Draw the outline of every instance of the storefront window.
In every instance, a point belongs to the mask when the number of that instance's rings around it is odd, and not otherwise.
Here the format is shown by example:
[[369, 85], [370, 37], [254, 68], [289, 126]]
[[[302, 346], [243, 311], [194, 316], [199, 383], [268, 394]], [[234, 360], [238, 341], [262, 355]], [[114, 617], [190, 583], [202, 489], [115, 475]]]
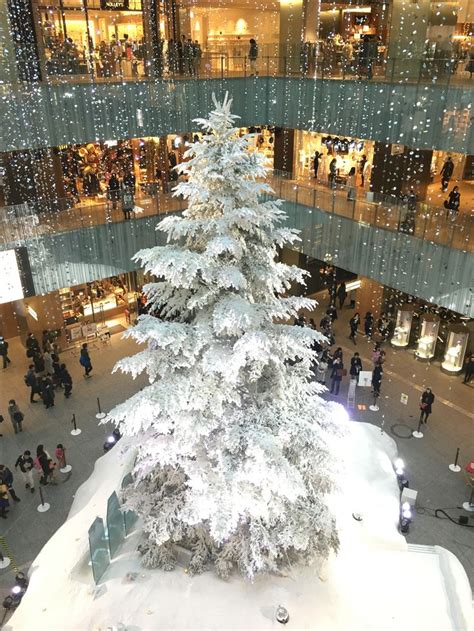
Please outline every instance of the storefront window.
[[95, 77], [137, 77], [145, 75], [145, 50], [143, 36], [143, 20], [141, 0], [92, 0], [87, 2], [78, 0], [58, 0], [54, 2], [41, 3], [37, 6], [40, 37], [43, 45], [46, 70], [47, 75], [89, 74]]

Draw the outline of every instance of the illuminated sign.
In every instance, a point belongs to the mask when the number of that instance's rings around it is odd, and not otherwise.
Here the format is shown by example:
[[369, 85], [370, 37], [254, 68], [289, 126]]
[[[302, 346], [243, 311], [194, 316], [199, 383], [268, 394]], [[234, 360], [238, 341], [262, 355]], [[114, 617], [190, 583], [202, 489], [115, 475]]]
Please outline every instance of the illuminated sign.
[[100, 4], [101, 10], [128, 10], [129, 6], [129, 0], [101, 0]]
[[15, 250], [6, 250], [4, 251], [0, 251], [0, 268], [1, 272], [0, 279], [0, 304], [1, 304], [24, 298], [24, 293], [20, 271]]

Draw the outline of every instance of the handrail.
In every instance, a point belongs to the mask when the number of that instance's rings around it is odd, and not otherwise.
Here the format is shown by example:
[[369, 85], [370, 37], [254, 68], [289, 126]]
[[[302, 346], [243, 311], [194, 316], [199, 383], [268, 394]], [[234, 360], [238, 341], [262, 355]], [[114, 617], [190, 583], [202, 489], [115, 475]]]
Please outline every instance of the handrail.
[[[357, 54], [350, 56], [338, 49], [322, 50], [309, 54], [300, 48], [284, 50], [284, 54], [260, 54], [256, 61], [256, 77], [298, 77], [310, 79], [333, 79], [364, 82], [377, 81], [400, 83], [428, 83], [432, 85], [472, 85], [469, 79], [469, 72], [465, 71], [467, 59], [456, 57], [390, 57], [379, 54], [373, 58]], [[184, 79], [252, 77], [252, 68], [245, 45], [228, 49], [203, 51], [197, 59], [178, 58], [173, 61], [165, 54], [158, 59], [140, 60], [139, 70], [122, 62], [115, 63], [113, 68], [105, 69], [99, 58], [79, 62], [76, 58], [68, 60], [62, 57], [57, 59], [48, 58], [42, 59], [43, 77], [37, 84], [111, 83], [134, 81], [153, 81], [157, 79]], [[31, 83], [11, 81], [2, 86], [25, 86]], [[232, 54], [237, 47], [240, 54]]]
[[[472, 251], [473, 218], [468, 215], [460, 215], [454, 222], [447, 218], [445, 209], [420, 203], [412, 210], [404, 199], [390, 198], [371, 200], [363, 191], [353, 200], [348, 200], [346, 188], [331, 189], [327, 186], [305, 184], [291, 178], [286, 172], [273, 171], [268, 174], [268, 180], [274, 191], [273, 197], [278, 197], [288, 202], [348, 218], [359, 223], [386, 230], [408, 234], [421, 239], [466, 251]], [[83, 201], [73, 206], [70, 198], [56, 200], [47, 207], [43, 201], [34, 207], [25, 204], [0, 208], [0, 248], [23, 243], [31, 239], [40, 239], [46, 235], [56, 235], [73, 230], [84, 229], [99, 225], [107, 225], [126, 220], [119, 201], [114, 205], [104, 197], [102, 201]], [[137, 194], [131, 221], [141, 216], [152, 218], [171, 212], [182, 210], [186, 207], [186, 201], [172, 197], [170, 192], [146, 190]]]

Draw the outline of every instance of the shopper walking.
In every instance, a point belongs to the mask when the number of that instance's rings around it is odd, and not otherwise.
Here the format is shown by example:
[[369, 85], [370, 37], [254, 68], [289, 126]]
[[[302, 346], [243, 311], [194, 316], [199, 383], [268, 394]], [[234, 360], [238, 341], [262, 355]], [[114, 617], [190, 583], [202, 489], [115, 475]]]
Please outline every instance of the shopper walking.
[[349, 171], [346, 183], [347, 195], [347, 201], [355, 201], [356, 197], [356, 171], [355, 167], [351, 167], [350, 171]]
[[10, 358], [8, 356], [8, 349], [9, 345], [7, 341], [1, 336], [0, 337], [0, 356], [2, 357], [3, 363], [3, 369], [6, 369], [7, 367], [11, 362]]
[[446, 191], [447, 189], [454, 170], [454, 164], [451, 157], [449, 155], [444, 163], [440, 173], [441, 177], [441, 190]]
[[380, 392], [383, 373], [383, 368], [380, 364], [376, 364], [374, 368], [372, 374], [372, 388], [374, 396], [376, 397], [380, 396]]
[[335, 189], [336, 187], [337, 165], [337, 161], [335, 157], [330, 161], [329, 165], [328, 184], [331, 189]]
[[340, 386], [342, 379], [344, 375], [344, 368], [342, 360], [339, 356], [334, 359], [333, 357], [333, 362], [331, 374], [331, 386], [330, 393], [336, 396], [339, 394]]
[[92, 366], [87, 343], [83, 343], [80, 354], [80, 363], [83, 367], [85, 372], [84, 373], [84, 378], [89, 378], [92, 370]]
[[72, 378], [64, 362], [60, 367], [60, 372], [59, 374], [61, 383], [64, 388], [64, 394], [65, 398], [69, 398], [71, 395], [73, 385]]
[[426, 424], [429, 416], [432, 412], [432, 404], [434, 403], [435, 397], [431, 389], [432, 388], [427, 387], [424, 391], [421, 396], [420, 403], [420, 422]]
[[24, 381], [26, 386], [30, 387], [30, 403], [34, 403], [39, 402], [34, 398], [35, 394], [40, 394], [38, 379], [35, 373], [33, 364], [30, 364], [27, 372], [24, 377]]
[[16, 400], [10, 399], [8, 407], [8, 411], [14, 430], [15, 434], [23, 431], [22, 427], [22, 423], [24, 419], [24, 415], [23, 415], [15, 401]]
[[112, 208], [114, 211], [117, 207], [117, 203], [120, 197], [120, 182], [118, 177], [114, 172], [110, 176], [107, 187], [108, 189], [108, 198], [112, 203]]
[[250, 77], [258, 76], [257, 66], [258, 52], [258, 47], [257, 43], [255, 39], [251, 38], [249, 42], [249, 50], [248, 57], [250, 65]]
[[471, 378], [474, 373], [474, 358], [472, 353], [470, 353], [466, 359], [465, 361], [464, 370], [464, 376], [463, 383], [468, 385], [471, 380]]
[[37, 446], [36, 453], [36, 460], [34, 461], [35, 467], [41, 472], [40, 484], [45, 485], [48, 483], [49, 473], [49, 463], [50, 457], [47, 451], [45, 451], [44, 446], [41, 444]]
[[356, 351], [351, 359], [350, 373], [351, 379], [355, 379], [358, 383], [359, 374], [361, 370], [362, 372], [362, 364], [359, 353], [357, 352]]
[[373, 314], [369, 311], [368, 311], [365, 316], [364, 323], [365, 336], [370, 340], [372, 336], [372, 332], [373, 328], [374, 318]]
[[13, 481], [14, 483], [13, 475], [9, 468], [2, 464], [0, 464], [0, 483], [5, 484], [7, 487], [11, 497], [15, 502], [21, 502], [20, 498], [17, 496], [15, 491], [13, 487]]
[[337, 295], [339, 302], [339, 308], [342, 309], [344, 305], [347, 295], [346, 285], [344, 281], [339, 285], [339, 287], [337, 290]]
[[26, 342], [26, 347], [27, 351], [26, 354], [28, 358], [33, 358], [36, 353], [40, 353], [40, 347], [38, 341], [34, 335], [33, 333], [29, 333]]
[[39, 377], [43, 376], [45, 372], [45, 362], [42, 354], [38, 351], [33, 355], [33, 359], [34, 369], [36, 373]]
[[368, 159], [367, 159], [366, 155], [362, 155], [361, 159], [358, 166], [359, 168], [359, 173], [361, 180], [361, 186], [363, 189], [365, 182], [365, 174], [367, 166]]
[[15, 464], [15, 469], [20, 469], [23, 479], [25, 483], [25, 488], [30, 489], [31, 493], [34, 493], [35, 489], [34, 479], [33, 475], [34, 463], [33, 459], [29, 450], [25, 450], [22, 454], [19, 455]]
[[361, 314], [357, 313], [349, 320], [350, 331], [349, 340], [350, 338], [353, 342], [355, 346], [356, 343], [356, 337], [358, 328], [360, 321], [360, 315]]

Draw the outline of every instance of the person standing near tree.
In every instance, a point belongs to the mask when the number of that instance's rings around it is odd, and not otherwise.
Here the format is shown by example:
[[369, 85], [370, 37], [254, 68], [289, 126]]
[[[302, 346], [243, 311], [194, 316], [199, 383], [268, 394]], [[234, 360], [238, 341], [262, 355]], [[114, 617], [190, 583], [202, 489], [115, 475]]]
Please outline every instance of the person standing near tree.
[[344, 368], [342, 358], [338, 356], [333, 358], [333, 362], [331, 374], [331, 386], [330, 393], [336, 396], [339, 394], [340, 386], [342, 379], [344, 375]]
[[15, 470], [19, 467], [23, 477], [25, 484], [25, 489], [30, 489], [31, 493], [34, 493], [35, 489], [34, 480], [33, 475], [34, 463], [33, 459], [29, 450], [25, 450], [22, 454], [19, 455], [15, 464]]
[[22, 423], [24, 419], [24, 415], [23, 415], [15, 401], [16, 400], [11, 399], [8, 406], [8, 410], [15, 434], [22, 432]]
[[11, 498], [16, 502], [22, 501], [18, 497], [13, 487], [13, 481], [14, 481], [12, 472], [4, 465], [0, 463], [0, 482], [6, 485], [10, 494]]
[[434, 403], [435, 397], [430, 387], [427, 387], [423, 392], [420, 399], [420, 422], [426, 424], [429, 416], [432, 412], [432, 404]]
[[88, 350], [88, 343], [83, 343], [80, 354], [80, 362], [81, 366], [83, 366], [85, 371], [84, 376], [85, 378], [89, 378], [92, 370], [92, 366], [90, 356]]
[[8, 356], [8, 347], [9, 345], [7, 341], [1, 336], [0, 337], [0, 356], [2, 357], [3, 363], [3, 368], [6, 369], [7, 367], [11, 362], [10, 358]]
[[360, 317], [359, 313], [357, 313], [350, 319], [349, 323], [350, 327], [350, 334], [349, 339], [353, 340], [354, 346], [356, 343], [356, 338], [359, 322], [360, 324]]

